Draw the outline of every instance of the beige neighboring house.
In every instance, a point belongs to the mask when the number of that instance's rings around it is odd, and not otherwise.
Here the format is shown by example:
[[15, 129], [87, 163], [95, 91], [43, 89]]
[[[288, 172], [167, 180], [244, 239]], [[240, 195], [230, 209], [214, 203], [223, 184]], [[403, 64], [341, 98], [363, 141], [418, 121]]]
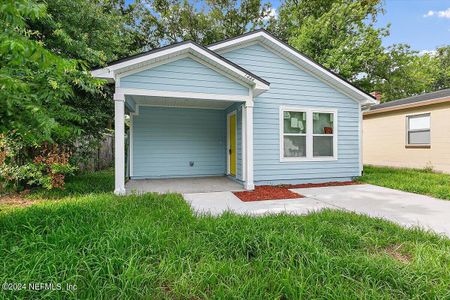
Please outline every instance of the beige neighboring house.
[[426, 168], [431, 167], [436, 171], [450, 173], [450, 89], [438, 91], [375, 105], [363, 114], [363, 163], [369, 165], [415, 168]]

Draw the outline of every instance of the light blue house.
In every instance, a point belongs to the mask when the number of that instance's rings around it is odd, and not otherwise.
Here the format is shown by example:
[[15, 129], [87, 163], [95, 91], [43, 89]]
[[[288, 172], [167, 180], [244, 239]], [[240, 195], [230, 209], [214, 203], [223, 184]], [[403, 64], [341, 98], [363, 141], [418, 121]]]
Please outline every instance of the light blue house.
[[125, 113], [130, 115], [128, 174], [131, 179], [142, 179], [215, 176], [229, 176], [250, 190], [260, 184], [305, 183], [349, 180], [361, 174], [361, 107], [376, 103], [374, 98], [303, 55], [265, 31], [258, 30], [205, 47], [189, 41], [164, 47], [114, 62], [106, 67], [92, 72], [95, 77], [107, 79], [115, 84], [115, 192], [122, 195], [125, 191], [126, 168], [125, 141]]

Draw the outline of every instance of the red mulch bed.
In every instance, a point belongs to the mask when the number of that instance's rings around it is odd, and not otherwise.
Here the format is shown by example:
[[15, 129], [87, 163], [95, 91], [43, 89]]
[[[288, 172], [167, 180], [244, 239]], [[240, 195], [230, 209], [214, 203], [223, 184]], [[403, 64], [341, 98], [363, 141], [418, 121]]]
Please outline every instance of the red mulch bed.
[[315, 183], [302, 184], [280, 185], [276, 186], [266, 185], [256, 186], [254, 191], [233, 192], [241, 201], [246, 202], [257, 201], [270, 200], [293, 199], [304, 198], [304, 196], [291, 191], [288, 189], [301, 188], [328, 187], [331, 186], [344, 186], [360, 184], [359, 182], [349, 181], [339, 182]]
[[288, 199], [299, 198], [303, 198], [304, 196], [293, 192], [286, 188], [278, 186], [263, 185], [261, 186], [255, 186], [255, 190], [251, 191], [235, 192], [234, 193], [241, 201], [246, 202], [254, 201], [271, 200]]

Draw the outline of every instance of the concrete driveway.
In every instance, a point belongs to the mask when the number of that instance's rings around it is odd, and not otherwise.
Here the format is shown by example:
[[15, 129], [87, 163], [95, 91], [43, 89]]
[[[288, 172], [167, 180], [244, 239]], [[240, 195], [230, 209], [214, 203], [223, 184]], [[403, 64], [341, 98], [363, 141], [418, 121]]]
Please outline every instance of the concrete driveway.
[[338, 209], [356, 212], [393, 221], [404, 226], [417, 226], [450, 236], [450, 201], [441, 200], [430, 197], [371, 185], [364, 184], [360, 185], [298, 189], [292, 190], [307, 197], [306, 198], [283, 200], [274, 200], [254, 202], [242, 202], [230, 192], [184, 194], [185, 198], [195, 211], [210, 213], [217, 216], [227, 210], [242, 214], [258, 215], [283, 212], [297, 214], [305, 214], [309, 212], [326, 208]]

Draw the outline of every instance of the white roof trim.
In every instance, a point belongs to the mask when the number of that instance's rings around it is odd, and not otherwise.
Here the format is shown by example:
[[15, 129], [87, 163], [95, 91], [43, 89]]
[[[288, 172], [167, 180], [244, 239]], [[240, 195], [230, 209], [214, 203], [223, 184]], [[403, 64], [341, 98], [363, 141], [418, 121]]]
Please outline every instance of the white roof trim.
[[128, 74], [132, 73], [132, 70], [140, 70], [147, 65], [151, 68], [151, 65], [156, 63], [157, 65], [166, 60], [170, 60], [177, 56], [186, 55], [192, 55], [212, 66], [217, 68], [224, 72], [224, 75], [250, 86], [259, 94], [269, 89], [269, 85], [268, 83], [253, 76], [252, 75], [231, 63], [213, 54], [199, 46], [191, 42], [187, 42], [178, 45], [170, 46], [165, 49], [158, 50], [135, 58], [131, 58], [125, 61], [114, 63], [111, 65], [101, 69], [93, 70], [91, 73], [94, 77], [99, 78], [106, 79], [111, 82], [115, 81], [124, 73]]
[[296, 62], [307, 70], [329, 83], [363, 104], [375, 104], [378, 102], [370, 96], [334, 74], [309, 59], [284, 43], [278, 40], [263, 30], [244, 35], [243, 36], [214, 44], [208, 47], [211, 50], [223, 53], [252, 42], [257, 41], [273, 49], [278, 50], [281, 54], [286, 56]]

